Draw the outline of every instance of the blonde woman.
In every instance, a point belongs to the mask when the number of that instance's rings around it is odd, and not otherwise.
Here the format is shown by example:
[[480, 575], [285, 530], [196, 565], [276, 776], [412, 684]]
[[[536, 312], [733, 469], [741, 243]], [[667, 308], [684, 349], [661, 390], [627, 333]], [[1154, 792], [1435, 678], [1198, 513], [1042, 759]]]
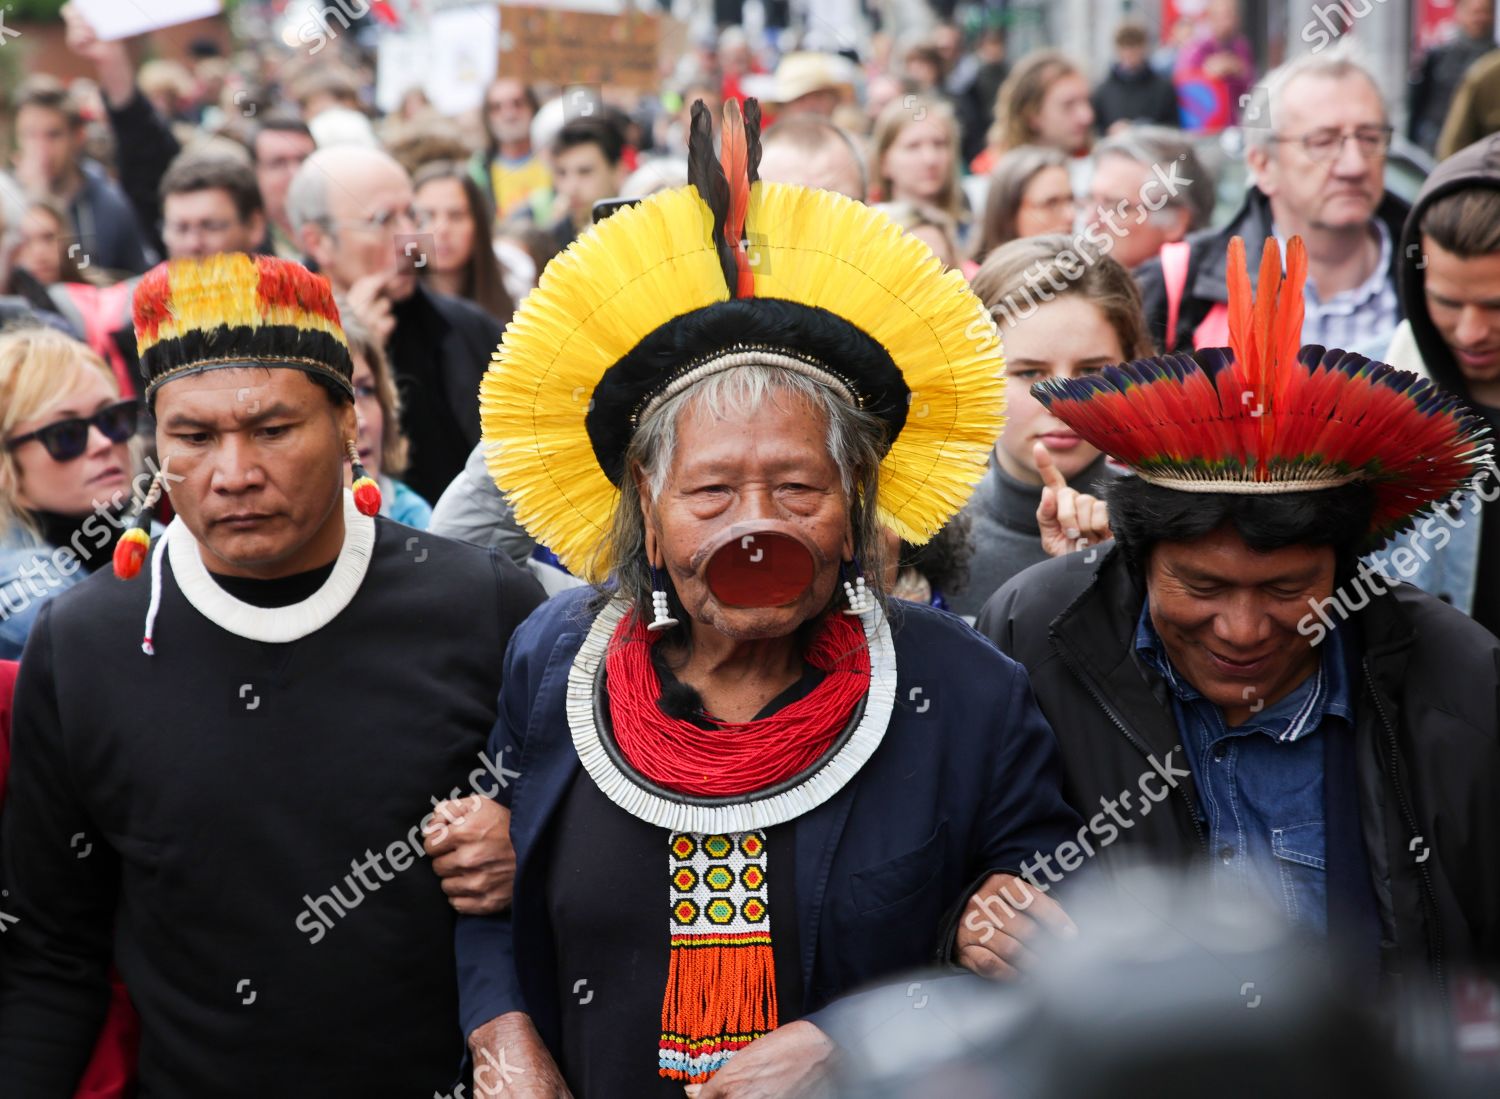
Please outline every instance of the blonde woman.
[[872, 164], [878, 182], [879, 198], [886, 202], [906, 202], [935, 207], [963, 227], [969, 220], [959, 179], [959, 127], [951, 106], [940, 98], [909, 94], [890, 102], [877, 118], [872, 133]]
[[18, 659], [41, 605], [110, 561], [114, 544], [124, 529], [123, 508], [129, 503], [139, 450], [135, 444], [139, 411], [134, 399], [122, 400], [117, 381], [107, 364], [85, 345], [49, 328], [33, 328], [0, 334], [0, 659]]

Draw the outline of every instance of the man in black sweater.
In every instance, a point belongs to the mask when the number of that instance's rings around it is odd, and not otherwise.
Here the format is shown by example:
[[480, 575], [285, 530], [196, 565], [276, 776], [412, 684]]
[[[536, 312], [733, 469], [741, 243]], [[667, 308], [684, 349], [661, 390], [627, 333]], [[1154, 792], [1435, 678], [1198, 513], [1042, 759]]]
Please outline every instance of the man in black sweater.
[[116, 965], [141, 1019], [140, 1093], [154, 1097], [368, 1095], [425, 1096], [454, 1089], [464, 1049], [457, 1019], [452, 911], [437, 878], [422, 865], [423, 829], [445, 798], [496, 791], [511, 775], [479, 758], [495, 716], [502, 656], [512, 631], [541, 599], [534, 582], [491, 552], [414, 532], [376, 517], [369, 481], [345, 492], [342, 466], [355, 434], [350, 361], [327, 283], [286, 261], [232, 255], [172, 262], [145, 277], [135, 296], [146, 401], [155, 407], [158, 447], [177, 516], [146, 560], [143, 531], [123, 538], [115, 569], [126, 578], [145, 564], [149, 583], [100, 574], [49, 606], [33, 631], [17, 690], [9, 794], [0, 831], [7, 933], [0, 937], [0, 1073], [6, 1099], [71, 1095], [89, 1056], [107, 1005], [109, 965]]

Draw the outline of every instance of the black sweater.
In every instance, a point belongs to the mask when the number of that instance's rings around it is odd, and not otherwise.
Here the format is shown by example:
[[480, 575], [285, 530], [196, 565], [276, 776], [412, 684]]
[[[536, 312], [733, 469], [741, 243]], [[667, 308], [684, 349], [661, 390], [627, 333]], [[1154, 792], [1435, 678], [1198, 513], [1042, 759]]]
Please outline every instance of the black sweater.
[[108, 967], [113, 960], [143, 1021], [139, 1071], [143, 1097], [429, 1095], [452, 1089], [463, 1052], [457, 1017], [451, 910], [421, 849], [416, 827], [436, 799], [471, 792], [471, 775], [494, 720], [504, 651], [512, 630], [541, 600], [536, 583], [494, 553], [379, 520], [368, 572], [349, 605], [325, 627], [289, 644], [260, 643], [229, 633], [194, 610], [165, 569], [154, 657], [139, 648], [150, 583], [97, 575], [46, 606], [30, 638], [17, 691], [10, 791], [0, 832], [7, 896], [0, 905], [17, 920], [0, 940], [0, 1089], [8, 1099], [70, 1095], [89, 1055], [106, 1007]]

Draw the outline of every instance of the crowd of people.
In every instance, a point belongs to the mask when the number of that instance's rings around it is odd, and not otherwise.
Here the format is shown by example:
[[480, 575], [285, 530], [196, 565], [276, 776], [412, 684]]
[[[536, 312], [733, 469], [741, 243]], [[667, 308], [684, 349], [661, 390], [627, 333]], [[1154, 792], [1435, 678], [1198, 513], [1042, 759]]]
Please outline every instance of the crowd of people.
[[[815, 1095], [839, 1074], [840, 1005], [873, 985], [904, 1007], [922, 966], [1002, 983], [1042, 978], [1049, 949], [1092, 934], [1073, 900], [1141, 859], [1204, 875], [1228, 903], [1257, 905], [1387, 1033], [1404, 1002], [1500, 964], [1500, 488], [1489, 436], [1500, 426], [1500, 116], [1486, 109], [1497, 58], [1492, 4], [1458, 0], [1455, 33], [1413, 70], [1404, 134], [1371, 66], [1345, 44], [1259, 69], [1235, 0], [1213, 0], [1165, 42], [1127, 19], [1102, 74], [1055, 48], [1009, 57], [1002, 23], [936, 19], [922, 39], [833, 54], [729, 23], [667, 63], [650, 94], [493, 78], [472, 116], [442, 116], [416, 88], [386, 115], [371, 108], [375, 70], [354, 34], [314, 57], [271, 44], [195, 43], [188, 63], [148, 61], [65, 5], [66, 41], [85, 77], [29, 73], [6, 103], [13, 152], [0, 195], [0, 1092], [14, 1097], [264, 1095], [752, 1097]], [[1387, 180], [1393, 143], [1439, 155], [1411, 202]], [[1185, 84], [1210, 81], [1226, 107], [1208, 133], [1179, 106]], [[1275, 126], [1233, 124], [1252, 102]]]

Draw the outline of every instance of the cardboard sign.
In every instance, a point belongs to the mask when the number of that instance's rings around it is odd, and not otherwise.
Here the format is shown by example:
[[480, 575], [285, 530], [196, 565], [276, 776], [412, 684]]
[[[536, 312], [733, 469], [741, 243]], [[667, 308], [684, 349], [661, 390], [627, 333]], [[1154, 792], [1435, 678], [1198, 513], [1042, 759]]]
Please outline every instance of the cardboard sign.
[[500, 72], [526, 80], [558, 84], [609, 85], [650, 91], [659, 87], [659, 51], [662, 29], [659, 16], [635, 11], [612, 15], [583, 11], [502, 4]]

